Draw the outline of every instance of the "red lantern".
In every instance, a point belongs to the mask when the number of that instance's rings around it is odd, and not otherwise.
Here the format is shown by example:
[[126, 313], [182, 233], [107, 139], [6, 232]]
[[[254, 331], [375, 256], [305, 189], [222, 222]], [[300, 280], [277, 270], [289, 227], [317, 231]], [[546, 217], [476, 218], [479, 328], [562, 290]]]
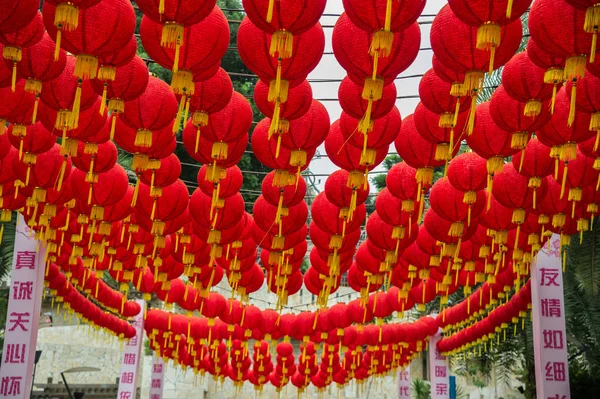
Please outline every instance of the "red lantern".
[[511, 147], [517, 149], [524, 149], [531, 134], [531, 133], [540, 129], [548, 123], [552, 116], [547, 102], [540, 104], [539, 112], [535, 115], [527, 115], [528, 105], [518, 100], [511, 98], [504, 89], [504, 85], [500, 85], [495, 91], [490, 101], [489, 106], [490, 115], [498, 127], [512, 133], [511, 140]]
[[3, 56], [7, 62], [12, 60], [12, 65], [8, 66], [12, 68], [12, 88], [13, 92], [15, 89], [17, 73], [17, 64], [22, 58], [23, 49], [27, 48], [39, 42], [43, 38], [44, 30], [40, 12], [38, 12], [33, 20], [26, 25], [15, 31], [8, 33], [0, 33], [0, 42], [4, 43], [3, 52]]
[[35, 0], [9, 0], [4, 4], [0, 13], [0, 33], [8, 33], [15, 32], [29, 23], [34, 19], [38, 12], [39, 8], [39, 3]]
[[[104, 0], [72, 14], [73, 7], [68, 4], [56, 5], [46, 2], [43, 7], [44, 23], [49, 34], [57, 43], [57, 49], [62, 48], [71, 53], [77, 55], [77, 61], [74, 74], [79, 79], [92, 79], [96, 77], [99, 63], [98, 58], [100, 54], [116, 50], [127, 44], [133, 35], [135, 27], [135, 13], [130, 2], [123, 0]], [[64, 26], [61, 21], [61, 14], [65, 15]], [[76, 112], [78, 103], [74, 103]], [[69, 10], [64, 14], [65, 10]]]
[[519, 18], [497, 29], [497, 25], [490, 24], [487, 28], [496, 30], [491, 41], [484, 40], [478, 46], [478, 28], [465, 24], [454, 14], [449, 6], [444, 6], [437, 15], [433, 22], [431, 29], [431, 44], [435, 55], [445, 66], [453, 69], [460, 73], [465, 73], [465, 90], [469, 93], [480, 88], [484, 76], [484, 71], [490, 72], [505, 64], [516, 52], [520, 44], [522, 33], [522, 25]]
[[546, 83], [544, 77], [546, 70], [536, 65], [529, 57], [525, 51], [514, 56], [505, 66], [502, 73], [502, 77], [503, 87], [509, 96], [516, 100], [526, 103], [524, 111], [524, 116], [537, 116], [543, 111], [542, 103], [550, 99], [555, 97], [556, 91], [553, 96], [553, 90], [556, 86]]

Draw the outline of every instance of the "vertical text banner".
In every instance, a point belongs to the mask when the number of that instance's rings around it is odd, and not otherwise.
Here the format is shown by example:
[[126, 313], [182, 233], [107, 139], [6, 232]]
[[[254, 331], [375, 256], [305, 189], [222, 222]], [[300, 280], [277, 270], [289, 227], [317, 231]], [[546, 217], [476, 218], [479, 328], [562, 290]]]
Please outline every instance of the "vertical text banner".
[[145, 300], [136, 300], [140, 305], [141, 310], [134, 318], [133, 326], [136, 331], [136, 335], [129, 340], [124, 347], [123, 359], [119, 376], [120, 378], [117, 399], [132, 399], [136, 398], [137, 387], [139, 371], [139, 366], [141, 362], [141, 351], [144, 335], [144, 324]]
[[398, 399], [411, 399], [410, 383], [411, 385], [410, 370], [410, 365], [403, 369], [398, 371], [398, 377], [397, 375], [398, 383]]
[[2, 357], [2, 363], [0, 369], [0, 398], [29, 398], [33, 382], [33, 372], [41, 307], [41, 301], [45, 268], [45, 247], [33, 238], [33, 233], [26, 224], [23, 218], [19, 213], [16, 228], [8, 306]]
[[549, 239], [549, 246], [545, 245], [539, 252], [536, 259], [533, 263], [531, 276], [532, 284], [533, 336], [535, 363], [537, 399], [570, 399], [570, 392], [568, 366], [567, 340], [565, 324], [565, 314], [560, 241], [560, 237], [555, 234]]
[[430, 337], [429, 346], [429, 358], [431, 389], [431, 399], [450, 399], [449, 388], [450, 387], [449, 380], [449, 366], [448, 359], [440, 354], [437, 348], [437, 343], [442, 339], [441, 332], [440, 328], [437, 333]]
[[163, 389], [164, 381], [165, 367], [163, 359], [155, 354], [153, 354], [152, 369], [151, 378], [150, 399], [163, 399]]

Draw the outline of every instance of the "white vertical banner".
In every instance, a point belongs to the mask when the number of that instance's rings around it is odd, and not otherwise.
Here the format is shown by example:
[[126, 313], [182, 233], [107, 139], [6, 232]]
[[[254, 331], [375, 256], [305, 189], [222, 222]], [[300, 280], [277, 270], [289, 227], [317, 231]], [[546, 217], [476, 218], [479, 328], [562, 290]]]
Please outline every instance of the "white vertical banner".
[[411, 383], [410, 372], [410, 364], [407, 367], [398, 371], [397, 379], [398, 381], [398, 399], [411, 399], [411, 391], [410, 387]]
[[535, 358], [536, 390], [538, 399], [570, 399], [570, 391], [568, 367], [567, 338], [566, 333], [563, 282], [561, 256], [560, 236], [555, 234], [549, 239], [549, 245], [545, 245], [539, 252], [532, 266], [531, 274], [534, 354]]
[[0, 369], [0, 398], [30, 398], [33, 381], [33, 371], [37, 340], [37, 333], [40, 321], [41, 301], [45, 268], [45, 246], [33, 238], [33, 233], [19, 213], [17, 221], [13, 255], [11, 279], [2, 358], [2, 363]]
[[440, 328], [437, 333], [429, 338], [429, 355], [430, 381], [431, 399], [449, 399], [450, 397], [449, 391], [450, 387], [449, 378], [449, 366], [448, 359], [439, 352], [437, 348], [437, 343], [442, 339], [441, 330]]
[[136, 398], [137, 387], [139, 371], [139, 366], [141, 362], [141, 351], [144, 335], [144, 314], [146, 304], [144, 300], [136, 300], [140, 305], [140, 312], [134, 318], [133, 326], [136, 331], [136, 335], [130, 339], [124, 347], [124, 351], [119, 378], [119, 385], [117, 399], [132, 399]]
[[163, 390], [165, 369], [165, 365], [163, 359], [155, 354], [153, 354], [151, 380], [150, 395], [150, 399], [163, 399]]

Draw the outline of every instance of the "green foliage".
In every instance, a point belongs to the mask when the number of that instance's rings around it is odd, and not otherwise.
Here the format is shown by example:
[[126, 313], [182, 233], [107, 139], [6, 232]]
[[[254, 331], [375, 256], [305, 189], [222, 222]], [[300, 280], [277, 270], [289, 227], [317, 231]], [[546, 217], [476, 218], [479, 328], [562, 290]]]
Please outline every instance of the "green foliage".
[[430, 382], [423, 380], [417, 379], [412, 381], [412, 394], [415, 399], [431, 399]]

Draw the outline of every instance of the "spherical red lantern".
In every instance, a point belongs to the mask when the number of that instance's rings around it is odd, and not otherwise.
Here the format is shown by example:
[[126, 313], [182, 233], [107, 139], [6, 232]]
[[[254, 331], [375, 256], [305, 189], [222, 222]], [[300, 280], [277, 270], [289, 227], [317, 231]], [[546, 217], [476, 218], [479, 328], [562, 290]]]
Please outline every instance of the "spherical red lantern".
[[410, 66], [416, 57], [421, 37], [419, 26], [415, 23], [411, 24], [406, 30], [394, 33], [392, 44], [388, 50], [383, 50], [387, 56], [379, 57], [379, 51], [375, 51], [378, 55], [377, 68], [374, 72], [374, 63], [371, 50], [371, 43], [375, 33], [362, 30], [354, 24], [346, 14], [342, 14], [336, 23], [333, 33], [333, 50], [336, 58], [340, 64], [348, 73], [350, 78], [358, 84], [367, 84], [366, 90], [373, 93], [374, 100], [381, 98], [384, 85], [391, 82], [399, 74]]
[[526, 103], [524, 111], [524, 116], [535, 116], [540, 114], [543, 108], [542, 104], [553, 97], [553, 85], [545, 83], [544, 76], [547, 70], [536, 65], [529, 57], [527, 52], [523, 52], [514, 56], [505, 66], [502, 73], [502, 77], [503, 87], [509, 96], [516, 100]]
[[490, 101], [489, 106], [490, 115], [498, 127], [512, 133], [511, 140], [511, 147], [518, 149], [524, 149], [531, 133], [540, 129], [548, 123], [552, 116], [550, 112], [548, 101], [540, 104], [539, 113], [528, 115], [528, 104], [511, 98], [504, 89], [504, 85], [500, 85], [494, 92]]
[[4, 4], [0, 13], [0, 33], [9, 33], [14, 32], [31, 22], [37, 14], [39, 9], [39, 3], [35, 0], [10, 0]]
[[288, 88], [296, 86], [303, 82], [307, 75], [317, 65], [323, 54], [325, 40], [323, 30], [320, 24], [315, 25], [300, 35], [294, 37], [291, 53], [292, 57], [279, 59], [270, 55], [269, 48], [273, 40], [272, 34], [262, 31], [246, 17], [240, 25], [237, 37], [239, 52], [244, 64], [251, 70], [258, 75], [260, 79], [266, 82], [272, 82], [269, 91], [269, 99], [279, 99], [283, 104], [288, 96]]
[[[229, 27], [225, 16], [219, 7], [214, 7], [208, 16], [195, 24], [185, 27], [177, 39], [180, 44], [173, 46], [165, 46], [164, 27], [170, 24], [162, 20], [156, 21], [148, 17], [142, 19], [140, 26], [140, 34], [144, 47], [152, 59], [165, 68], [170, 69], [174, 72], [171, 86], [176, 94], [192, 95], [195, 88], [193, 82], [195, 71], [201, 71], [219, 63], [220, 59], [225, 55], [229, 42]], [[201, 36], [204, 40], [193, 40]]]
[[[469, 92], [480, 89], [485, 71], [491, 71], [505, 64], [516, 52], [520, 44], [522, 33], [522, 25], [519, 18], [512, 22], [502, 26], [498, 29], [496, 28], [493, 41], [483, 41], [478, 47], [478, 28], [465, 24], [454, 14], [449, 6], [444, 6], [437, 15], [433, 22], [431, 29], [431, 43], [434, 53], [441, 63], [457, 71], [465, 74], [465, 89]], [[490, 24], [489, 28], [494, 25]]]

